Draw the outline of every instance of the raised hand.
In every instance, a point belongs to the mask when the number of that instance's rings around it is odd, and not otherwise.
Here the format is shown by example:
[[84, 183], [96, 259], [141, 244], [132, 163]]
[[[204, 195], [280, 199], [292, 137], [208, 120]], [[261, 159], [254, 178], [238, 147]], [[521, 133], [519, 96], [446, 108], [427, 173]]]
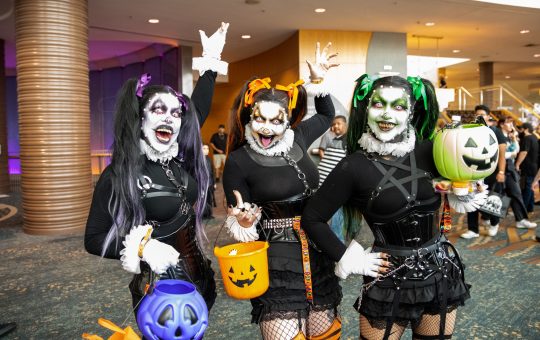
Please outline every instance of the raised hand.
[[317, 42], [316, 47], [315, 62], [313, 63], [306, 59], [310, 72], [310, 78], [311, 82], [316, 83], [321, 82], [324, 78], [327, 72], [330, 68], [339, 66], [339, 64], [334, 63], [330, 63], [330, 60], [338, 55], [338, 53], [335, 53], [328, 55], [332, 43], [330, 41], [323, 49], [321, 53], [320, 48], [320, 44], [321, 43]]
[[229, 24], [222, 22], [220, 28], [211, 36], [209, 38], [203, 30], [199, 30], [200, 35], [201, 39], [201, 43], [203, 48], [203, 57], [208, 57], [216, 59], [221, 61], [221, 54], [223, 50], [225, 43], [225, 39]]
[[228, 215], [235, 216], [238, 222], [242, 227], [247, 228], [252, 227], [255, 221], [260, 219], [262, 211], [263, 210], [256, 205], [245, 202], [244, 203], [240, 192], [233, 190], [233, 194], [236, 196], [237, 206], [228, 208]]

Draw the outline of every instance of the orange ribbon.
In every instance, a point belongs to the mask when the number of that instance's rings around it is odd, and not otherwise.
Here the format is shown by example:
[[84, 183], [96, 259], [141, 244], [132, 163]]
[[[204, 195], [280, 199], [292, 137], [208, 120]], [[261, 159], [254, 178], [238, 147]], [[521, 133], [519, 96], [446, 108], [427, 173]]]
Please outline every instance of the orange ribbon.
[[248, 84], [248, 88], [245, 94], [244, 99], [244, 106], [246, 107], [252, 104], [255, 93], [264, 88], [269, 89], [271, 88], [270, 84], [271, 80], [269, 77], [268, 77], [261, 79], [259, 78], [255, 79]]
[[288, 93], [289, 99], [289, 103], [288, 107], [289, 111], [290, 111], [296, 107], [298, 96], [298, 86], [304, 84], [304, 81], [300, 79], [297, 82], [289, 84], [290, 85], [285, 86], [278, 84], [274, 87], [278, 90], [286, 91]]

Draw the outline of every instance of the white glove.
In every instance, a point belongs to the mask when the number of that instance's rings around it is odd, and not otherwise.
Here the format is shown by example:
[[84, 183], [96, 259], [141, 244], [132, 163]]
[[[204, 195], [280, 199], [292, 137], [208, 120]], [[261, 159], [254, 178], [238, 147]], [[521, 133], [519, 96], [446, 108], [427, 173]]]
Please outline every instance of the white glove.
[[310, 79], [312, 83], [319, 83], [323, 81], [328, 70], [333, 67], [336, 67], [340, 64], [331, 64], [329, 60], [337, 56], [339, 54], [335, 53], [328, 56], [328, 51], [331, 45], [331, 42], [328, 43], [321, 53], [320, 48], [320, 44], [321, 43], [317, 42], [316, 47], [315, 59], [315, 63], [312, 63], [308, 60], [306, 60], [310, 71]]
[[210, 70], [214, 71], [220, 74], [226, 75], [227, 71], [228, 63], [221, 61], [221, 55], [225, 43], [225, 39], [229, 24], [222, 22], [221, 26], [212, 36], [208, 37], [204, 31], [199, 30], [203, 50], [202, 57], [193, 58], [192, 68], [199, 71], [201, 76], [203, 75], [205, 71]]
[[346, 279], [351, 274], [359, 274], [367, 276], [376, 277], [378, 276], [380, 267], [384, 265], [383, 253], [370, 253], [369, 250], [364, 250], [364, 248], [353, 239], [349, 245], [346, 251], [338, 263], [336, 264], [335, 271], [336, 276], [342, 279]]
[[128, 235], [127, 234], [123, 242], [124, 248], [120, 252], [122, 265], [123, 269], [131, 273], [137, 274], [140, 273], [140, 259], [138, 255], [139, 246], [142, 240], [146, 234], [148, 230], [152, 228], [150, 225], [146, 224], [133, 227]]
[[169, 267], [176, 265], [178, 261], [179, 253], [176, 249], [171, 246], [167, 244], [154, 239], [150, 239], [144, 247], [142, 260], [146, 262], [155, 273], [160, 274], [164, 273]]
[[241, 195], [237, 190], [233, 190], [233, 194], [235, 195], [237, 204], [236, 207], [232, 207], [228, 209], [228, 216], [226, 222], [225, 222], [230, 235], [237, 240], [243, 242], [248, 242], [256, 240], [260, 237], [259, 236], [256, 230], [256, 226], [262, 215], [261, 208], [257, 207], [257, 205], [244, 202]]

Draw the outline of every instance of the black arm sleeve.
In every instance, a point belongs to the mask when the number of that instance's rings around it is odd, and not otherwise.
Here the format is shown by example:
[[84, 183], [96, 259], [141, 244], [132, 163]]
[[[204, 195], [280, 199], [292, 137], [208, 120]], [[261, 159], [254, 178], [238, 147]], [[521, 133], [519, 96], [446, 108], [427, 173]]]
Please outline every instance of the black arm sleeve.
[[335, 212], [349, 200], [353, 193], [355, 180], [353, 176], [352, 167], [349, 161], [348, 156], [339, 163], [329, 175], [316, 193], [308, 202], [303, 212], [302, 219], [302, 227], [306, 232], [311, 240], [321, 249], [328, 254], [329, 257], [336, 262], [340, 260], [346, 250], [346, 246], [342, 243], [330, 228], [327, 223]]
[[192, 94], [191, 98], [195, 105], [198, 116], [199, 122], [201, 128], [204, 123], [210, 112], [214, 90], [217, 74], [216, 72], [206, 71], [198, 80]]
[[306, 120], [301, 122], [295, 129], [302, 134], [307, 148], [330, 127], [335, 115], [335, 110], [330, 95], [314, 97], [315, 107], [317, 114]]
[[[112, 192], [111, 193], [112, 184], [111, 186], [110, 172], [106, 169], [102, 174], [95, 188], [86, 227], [84, 241], [85, 248], [89, 253], [100, 256], [102, 255], [102, 248], [106, 237], [112, 225], [112, 218], [108, 210], [108, 205]], [[123, 246], [120, 239], [117, 247], [114, 239], [104, 256], [108, 258], [120, 259], [119, 253]]]
[[235, 159], [234, 155], [231, 155], [225, 164], [223, 178], [223, 183], [224, 191], [228, 206], [229, 205], [236, 206], [237, 202], [235, 197], [233, 193], [233, 190], [239, 191], [242, 196], [243, 201], [251, 203], [251, 198], [250, 191], [245, 179], [242, 168], [238, 164]]

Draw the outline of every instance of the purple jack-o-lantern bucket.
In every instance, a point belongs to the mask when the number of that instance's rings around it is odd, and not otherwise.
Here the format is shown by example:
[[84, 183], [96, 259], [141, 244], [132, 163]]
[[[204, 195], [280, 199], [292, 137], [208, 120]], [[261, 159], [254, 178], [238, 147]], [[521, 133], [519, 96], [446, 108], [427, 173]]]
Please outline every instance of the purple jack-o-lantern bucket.
[[141, 302], [137, 314], [137, 323], [140, 330], [146, 338], [154, 340], [167, 339], [181, 340], [188, 339], [201, 339], [208, 325], [208, 310], [205, 302], [203, 298], [197, 291], [195, 286], [188, 282], [180, 280], [160, 280], [156, 284], [151, 294], [146, 295]]

